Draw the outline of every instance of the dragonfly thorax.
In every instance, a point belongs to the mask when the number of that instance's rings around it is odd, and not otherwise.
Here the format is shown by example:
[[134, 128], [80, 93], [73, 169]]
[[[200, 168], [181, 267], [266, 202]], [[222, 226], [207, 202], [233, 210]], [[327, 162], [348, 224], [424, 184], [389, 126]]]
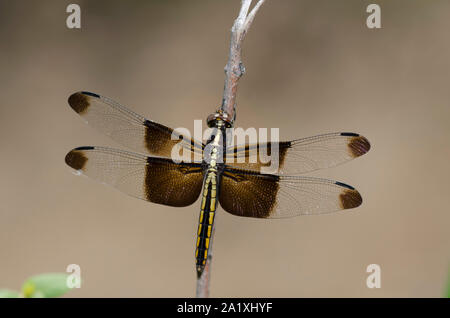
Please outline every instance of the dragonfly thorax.
[[225, 125], [221, 120], [217, 120], [216, 125], [204, 149], [204, 162], [213, 168], [219, 165], [224, 163], [223, 157], [225, 141]]

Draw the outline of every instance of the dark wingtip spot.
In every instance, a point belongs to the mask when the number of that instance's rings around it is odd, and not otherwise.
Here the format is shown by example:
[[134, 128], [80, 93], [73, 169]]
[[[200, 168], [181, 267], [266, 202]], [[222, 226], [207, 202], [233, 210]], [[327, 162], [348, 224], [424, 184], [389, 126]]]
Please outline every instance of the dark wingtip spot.
[[83, 151], [82, 147], [70, 151], [66, 156], [65, 159], [66, 164], [70, 166], [72, 168], [76, 170], [82, 170], [84, 167], [88, 159], [85, 155]]
[[343, 132], [342, 131], [341, 136], [346, 136], [359, 137], [360, 135], [355, 133], [347, 132]]
[[336, 181], [335, 184], [346, 188], [352, 190], [353, 190], [355, 189], [351, 186], [347, 184]]
[[71, 107], [76, 113], [81, 114], [85, 112], [89, 106], [90, 105], [89, 101], [89, 97], [83, 92], [78, 92], [73, 94], [69, 97], [68, 102]]
[[360, 194], [357, 190], [351, 189], [344, 189], [342, 193], [340, 195], [340, 199], [341, 207], [344, 209], [349, 209], [357, 207], [361, 205], [362, 203], [362, 198]]
[[369, 142], [365, 137], [361, 136], [359, 136], [351, 138], [348, 144], [349, 150], [353, 157], [358, 157], [363, 155], [369, 151], [371, 146]]

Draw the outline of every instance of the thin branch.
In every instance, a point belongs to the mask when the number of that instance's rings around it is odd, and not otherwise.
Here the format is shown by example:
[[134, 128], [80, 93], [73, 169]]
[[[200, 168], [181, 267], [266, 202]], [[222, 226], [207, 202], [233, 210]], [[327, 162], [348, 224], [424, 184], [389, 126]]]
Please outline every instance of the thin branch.
[[245, 21], [243, 33], [242, 37], [246, 36], [245, 35], [248, 31], [254, 19], [256, 14], [261, 6], [264, 2], [266, 0], [260, 0], [254, 7], [250, 13], [247, 17], [246, 21]]
[[246, 20], [247, 15], [251, 4], [252, 0], [242, 0], [241, 7], [239, 14], [233, 25], [232, 30], [233, 32], [237, 31], [242, 28]]
[[[226, 74], [222, 104], [219, 111], [224, 115], [223, 118], [227, 120], [229, 125], [233, 126], [236, 114], [235, 110], [236, 106], [236, 101], [237, 85], [239, 80], [246, 71], [241, 59], [241, 45], [259, 9], [266, 0], [259, 0], [249, 13], [252, 0], [241, 0], [241, 6], [239, 14], [232, 27], [231, 32], [230, 48], [228, 61], [224, 69]], [[208, 256], [205, 267], [202, 274], [197, 280], [197, 286], [196, 297], [200, 298], [209, 297], [212, 254], [213, 239], [215, 230], [213, 228], [210, 239]]]
[[232, 126], [235, 118], [236, 97], [238, 80], [245, 74], [245, 68], [242, 62], [241, 55], [241, 46], [245, 36], [251, 25], [259, 9], [266, 0], [259, 0], [249, 14], [248, 13], [252, 0], [241, 0], [241, 9], [238, 17], [235, 21], [231, 31], [231, 36], [229, 58], [225, 68], [225, 72], [226, 76], [225, 80], [224, 91], [221, 110], [230, 119], [229, 122]]

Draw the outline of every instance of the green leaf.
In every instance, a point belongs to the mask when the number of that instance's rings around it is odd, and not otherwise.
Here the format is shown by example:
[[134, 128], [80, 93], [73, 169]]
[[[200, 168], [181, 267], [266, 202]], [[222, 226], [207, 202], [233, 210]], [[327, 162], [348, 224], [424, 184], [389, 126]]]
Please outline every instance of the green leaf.
[[0, 298], [17, 298], [21, 295], [16, 291], [6, 289], [0, 289]]
[[450, 298], [450, 276], [449, 274], [448, 283], [447, 281], [447, 286], [446, 297], [449, 298]]
[[52, 298], [61, 296], [70, 290], [67, 285], [67, 280], [68, 274], [60, 273], [47, 273], [34, 276], [28, 279], [24, 284], [22, 288], [22, 292], [25, 298]]

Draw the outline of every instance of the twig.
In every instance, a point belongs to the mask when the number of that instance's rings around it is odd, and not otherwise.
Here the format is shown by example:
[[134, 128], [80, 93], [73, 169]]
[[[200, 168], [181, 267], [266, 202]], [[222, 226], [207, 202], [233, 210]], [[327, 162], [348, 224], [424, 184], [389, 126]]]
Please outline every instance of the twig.
[[228, 61], [225, 67], [225, 74], [226, 74], [223, 98], [221, 108], [222, 112], [228, 115], [231, 120], [231, 124], [233, 123], [236, 115], [235, 111], [236, 107], [236, 95], [238, 82], [245, 72], [245, 68], [241, 59], [241, 45], [254, 19], [257, 12], [265, 0], [259, 0], [251, 11], [248, 13], [252, 0], [241, 0], [241, 9], [237, 18], [231, 30], [231, 35], [229, 57]]
[[[265, 0], [259, 0], [249, 13], [252, 0], [241, 0], [241, 8], [238, 16], [234, 22], [231, 31], [230, 49], [228, 61], [225, 67], [225, 83], [222, 104], [220, 110], [229, 120], [229, 125], [233, 126], [236, 115], [236, 97], [238, 81], [245, 74], [245, 68], [241, 59], [241, 45], [254, 19], [257, 12]], [[203, 273], [197, 280], [197, 286], [196, 297], [204, 298], [209, 296], [210, 277], [212, 256], [212, 250], [214, 231], [214, 227], [210, 240], [209, 251], [207, 261]]]

